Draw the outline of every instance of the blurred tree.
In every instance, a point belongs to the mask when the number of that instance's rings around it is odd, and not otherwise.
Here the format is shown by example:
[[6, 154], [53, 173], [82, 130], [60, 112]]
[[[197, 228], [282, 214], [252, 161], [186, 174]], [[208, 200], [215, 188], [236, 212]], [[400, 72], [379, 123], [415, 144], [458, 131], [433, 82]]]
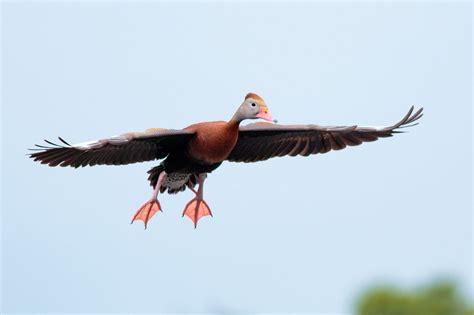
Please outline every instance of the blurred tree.
[[406, 292], [396, 288], [386, 286], [373, 288], [364, 293], [359, 300], [356, 307], [356, 313], [359, 315], [474, 315], [474, 308], [468, 304], [464, 297], [460, 294], [456, 286], [453, 282], [445, 281], [440, 281], [417, 290]]

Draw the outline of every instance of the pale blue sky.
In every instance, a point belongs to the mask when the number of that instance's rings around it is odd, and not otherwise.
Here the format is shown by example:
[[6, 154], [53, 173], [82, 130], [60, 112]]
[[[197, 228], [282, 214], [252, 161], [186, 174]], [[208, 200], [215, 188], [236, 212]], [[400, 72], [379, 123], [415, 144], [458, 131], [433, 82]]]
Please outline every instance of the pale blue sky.
[[[321, 313], [350, 312], [356, 296], [369, 284], [388, 281], [409, 287], [440, 276], [452, 277], [461, 283], [466, 293], [472, 292], [472, 219], [471, 4], [411, 3], [396, 4], [356, 3], [225, 3], [164, 3], [140, 2], [24, 3], [2, 2], [2, 312], [306, 312]], [[208, 178], [204, 194], [215, 215], [200, 221], [197, 231], [180, 213], [191, 196], [190, 192], [160, 198], [165, 212], [154, 217], [146, 232], [141, 224], [129, 225], [132, 214], [151, 194], [145, 172], [157, 163], [77, 169], [51, 168], [31, 162], [25, 155], [26, 149], [44, 138], [53, 139], [59, 135], [74, 143], [152, 127], [183, 127], [196, 121], [228, 119], [249, 90], [261, 94], [280, 123], [303, 123], [381, 125], [396, 122], [413, 103], [426, 108], [420, 125], [399, 136], [320, 156], [276, 159], [258, 164], [224, 164]]]

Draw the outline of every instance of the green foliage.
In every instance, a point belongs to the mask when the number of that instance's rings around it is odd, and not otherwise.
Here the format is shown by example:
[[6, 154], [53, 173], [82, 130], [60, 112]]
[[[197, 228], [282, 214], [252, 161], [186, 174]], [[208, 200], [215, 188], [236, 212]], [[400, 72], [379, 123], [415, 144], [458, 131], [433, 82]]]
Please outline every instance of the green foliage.
[[368, 290], [360, 299], [356, 308], [357, 315], [474, 315], [474, 308], [468, 307], [468, 303], [459, 293], [455, 284], [447, 281], [437, 282], [417, 290], [408, 292], [392, 287], [379, 287]]

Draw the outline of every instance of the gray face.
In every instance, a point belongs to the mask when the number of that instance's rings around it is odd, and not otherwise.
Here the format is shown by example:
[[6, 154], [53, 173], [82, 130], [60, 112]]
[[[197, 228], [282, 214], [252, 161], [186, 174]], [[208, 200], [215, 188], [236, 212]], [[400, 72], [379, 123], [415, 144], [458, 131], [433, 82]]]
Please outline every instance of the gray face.
[[251, 98], [247, 98], [242, 104], [239, 109], [241, 119], [257, 119], [256, 115], [260, 112], [260, 107], [257, 101]]

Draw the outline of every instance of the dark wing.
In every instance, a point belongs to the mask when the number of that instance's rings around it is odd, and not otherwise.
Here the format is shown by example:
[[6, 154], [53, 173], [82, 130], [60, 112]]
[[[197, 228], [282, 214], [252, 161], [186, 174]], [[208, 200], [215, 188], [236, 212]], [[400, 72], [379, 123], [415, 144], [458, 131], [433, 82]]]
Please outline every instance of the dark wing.
[[403, 119], [392, 126], [384, 127], [370, 127], [348, 126], [327, 127], [315, 125], [281, 125], [269, 123], [255, 123], [240, 128], [239, 133], [239, 137], [235, 147], [227, 159], [233, 162], [253, 162], [266, 160], [273, 157], [292, 156], [300, 155], [307, 156], [311, 154], [324, 153], [334, 150], [339, 150], [343, 149], [347, 146], [355, 146], [365, 142], [369, 142], [377, 140], [378, 138], [389, 137], [396, 133], [402, 132], [399, 128], [409, 127], [417, 124], [415, 121], [422, 117], [422, 108], [413, 113], [414, 107], [412, 106], [409, 111]]
[[35, 160], [50, 166], [70, 166], [76, 168], [80, 166], [109, 165], [121, 165], [165, 158], [170, 152], [184, 146], [195, 133], [183, 130], [161, 129], [155, 128], [142, 132], [135, 132], [127, 133], [109, 138], [71, 145], [59, 137], [61, 144], [56, 144], [46, 140], [44, 141], [50, 146], [36, 145], [37, 149], [30, 149], [38, 151], [29, 155]]

